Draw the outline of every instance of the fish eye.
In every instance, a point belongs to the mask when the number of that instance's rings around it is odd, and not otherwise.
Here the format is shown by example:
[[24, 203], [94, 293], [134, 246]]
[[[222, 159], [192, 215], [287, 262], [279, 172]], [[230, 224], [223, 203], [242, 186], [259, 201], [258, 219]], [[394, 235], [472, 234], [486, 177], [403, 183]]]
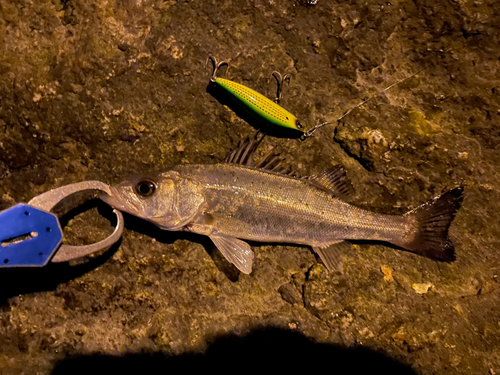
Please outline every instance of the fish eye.
[[150, 196], [155, 192], [156, 188], [156, 183], [151, 180], [145, 179], [140, 181], [135, 185], [135, 189], [136, 193], [144, 197], [146, 197]]
[[296, 121], [296, 124], [295, 124], [298, 130], [299, 129], [303, 129], [303, 125], [298, 121]]

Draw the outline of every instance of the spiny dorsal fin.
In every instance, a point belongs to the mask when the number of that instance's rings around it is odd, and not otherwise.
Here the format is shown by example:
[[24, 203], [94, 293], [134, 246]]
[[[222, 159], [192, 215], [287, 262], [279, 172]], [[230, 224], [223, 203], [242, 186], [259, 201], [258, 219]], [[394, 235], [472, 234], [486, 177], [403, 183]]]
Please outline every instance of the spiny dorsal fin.
[[[247, 137], [240, 141], [237, 146], [224, 160], [225, 163], [231, 163], [238, 164], [258, 169], [265, 172], [270, 172], [293, 178], [297, 178], [296, 173], [288, 166], [283, 166], [284, 159], [276, 152], [275, 148], [270, 149], [268, 153], [261, 158], [258, 163], [254, 163], [254, 156], [257, 149], [265, 136], [266, 135], [258, 131], [253, 138]], [[258, 138], [260, 134], [262, 137]]]
[[255, 152], [265, 136], [264, 134], [259, 138], [260, 132], [257, 132], [253, 138], [247, 137], [240, 141], [235, 149], [225, 158], [224, 162], [238, 164], [250, 167], [253, 167], [262, 171], [271, 172], [288, 176], [295, 176], [292, 172], [291, 168], [282, 165], [283, 160], [273, 147], [256, 165], [254, 161], [254, 156]]
[[349, 199], [353, 196], [355, 192], [353, 187], [346, 174], [345, 168], [341, 165], [337, 165], [319, 174], [305, 177], [314, 184], [319, 186], [327, 190], [333, 194], [337, 197], [343, 199]]
[[284, 159], [280, 157], [280, 154], [276, 152], [274, 148], [273, 148], [262, 158], [256, 166], [256, 168], [262, 171], [278, 174], [289, 177], [296, 177], [296, 175], [292, 169], [288, 166], [283, 166]]
[[280, 154], [276, 152], [274, 148], [273, 148], [265, 155], [264, 155], [256, 166], [256, 168], [264, 171], [275, 172], [276, 172], [282, 168], [281, 163], [282, 165], [282, 159], [280, 158]]
[[257, 148], [265, 137], [264, 133], [259, 140], [259, 137], [260, 132], [257, 132], [255, 136], [252, 138], [247, 137], [240, 141], [235, 149], [225, 158], [224, 162], [238, 164], [251, 167], [255, 166], [253, 159], [254, 154]]

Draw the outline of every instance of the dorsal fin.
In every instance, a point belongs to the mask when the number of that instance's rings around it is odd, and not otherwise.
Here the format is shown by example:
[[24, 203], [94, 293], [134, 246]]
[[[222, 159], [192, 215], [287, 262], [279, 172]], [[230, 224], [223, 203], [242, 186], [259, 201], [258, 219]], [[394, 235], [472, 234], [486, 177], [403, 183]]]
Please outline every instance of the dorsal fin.
[[350, 181], [347, 176], [345, 168], [341, 165], [337, 165], [328, 169], [320, 174], [305, 177], [314, 184], [319, 186], [324, 189], [330, 192], [335, 196], [339, 198], [349, 200], [355, 193], [354, 189]]
[[274, 148], [272, 148], [268, 153], [264, 155], [256, 166], [256, 168], [262, 170], [267, 171], [274, 172], [280, 169], [282, 161], [281, 157], [280, 159], [280, 154], [276, 152]]
[[292, 169], [288, 166], [283, 165], [284, 160], [278, 152], [277, 154], [274, 148], [273, 148], [262, 158], [256, 166], [256, 168], [262, 171], [275, 173], [290, 177], [296, 177], [296, 175]]
[[[258, 161], [257, 165], [254, 161], [255, 152], [265, 136], [266, 135], [258, 132], [253, 138], [247, 137], [240, 141], [237, 146], [224, 160], [225, 163], [233, 163], [255, 168], [262, 171], [275, 173], [291, 177], [296, 177], [296, 176], [292, 169], [288, 166], [283, 166], [284, 159], [276, 151], [274, 147]], [[262, 137], [258, 137], [262, 134]]]
[[224, 162], [238, 164], [251, 167], [255, 166], [253, 159], [254, 154], [257, 148], [265, 137], [264, 133], [259, 140], [259, 137], [260, 132], [257, 132], [255, 136], [252, 138], [247, 137], [242, 140], [240, 140], [236, 148], [225, 158]]

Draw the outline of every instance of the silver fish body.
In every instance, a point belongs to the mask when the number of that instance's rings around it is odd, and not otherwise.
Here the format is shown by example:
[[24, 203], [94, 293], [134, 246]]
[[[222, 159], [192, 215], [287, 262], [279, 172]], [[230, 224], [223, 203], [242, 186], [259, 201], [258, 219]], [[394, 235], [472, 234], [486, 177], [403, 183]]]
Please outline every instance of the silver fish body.
[[103, 195], [102, 199], [115, 208], [145, 219], [167, 230], [183, 230], [209, 236], [225, 257], [243, 272], [251, 273], [253, 253], [249, 245], [242, 240], [265, 242], [291, 243], [311, 246], [330, 270], [336, 268], [337, 256], [334, 245], [344, 240], [385, 241], [407, 250], [438, 261], [454, 261], [454, 249], [448, 237], [448, 230], [455, 215], [461, 204], [463, 188], [459, 187], [445, 193], [401, 216], [379, 214], [358, 208], [340, 199], [348, 189], [343, 168], [335, 167], [318, 175], [305, 178], [296, 178], [274, 170], [279, 170], [273, 161], [256, 166], [249, 161], [258, 142], [247, 140], [227, 158], [226, 163], [195, 165], [179, 165], [169, 171], [155, 175], [135, 176], [111, 187], [111, 195]]
[[355, 207], [337, 198], [305, 179], [299, 179], [232, 164], [212, 164], [210, 165], [180, 165], [173, 169], [183, 177], [197, 182], [201, 193], [205, 198], [207, 206], [203, 213], [193, 220], [194, 231], [203, 234], [217, 233], [238, 238], [262, 242], [275, 242], [300, 244], [315, 247], [325, 247], [335, 242], [347, 239], [380, 240], [394, 243], [413, 235], [411, 229], [414, 222], [411, 217], [381, 215]]

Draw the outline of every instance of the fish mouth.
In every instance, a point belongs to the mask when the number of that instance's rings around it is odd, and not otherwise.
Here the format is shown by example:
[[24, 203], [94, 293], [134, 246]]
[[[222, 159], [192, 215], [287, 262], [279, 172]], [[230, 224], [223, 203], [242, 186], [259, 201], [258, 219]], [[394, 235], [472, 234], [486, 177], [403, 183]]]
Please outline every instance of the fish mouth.
[[137, 214], [139, 208], [135, 203], [128, 200], [124, 200], [122, 196], [115, 187], [111, 186], [110, 189], [110, 194], [103, 192], [99, 192], [98, 197], [113, 208], [122, 211], [132, 214]]
[[103, 201], [112, 207], [116, 209], [122, 210], [121, 209], [120, 205], [121, 206], [118, 202], [116, 198], [117, 197], [112, 194], [116, 192], [114, 190], [111, 186], [110, 189], [111, 195], [107, 193], [103, 192], [99, 192], [98, 197]]

